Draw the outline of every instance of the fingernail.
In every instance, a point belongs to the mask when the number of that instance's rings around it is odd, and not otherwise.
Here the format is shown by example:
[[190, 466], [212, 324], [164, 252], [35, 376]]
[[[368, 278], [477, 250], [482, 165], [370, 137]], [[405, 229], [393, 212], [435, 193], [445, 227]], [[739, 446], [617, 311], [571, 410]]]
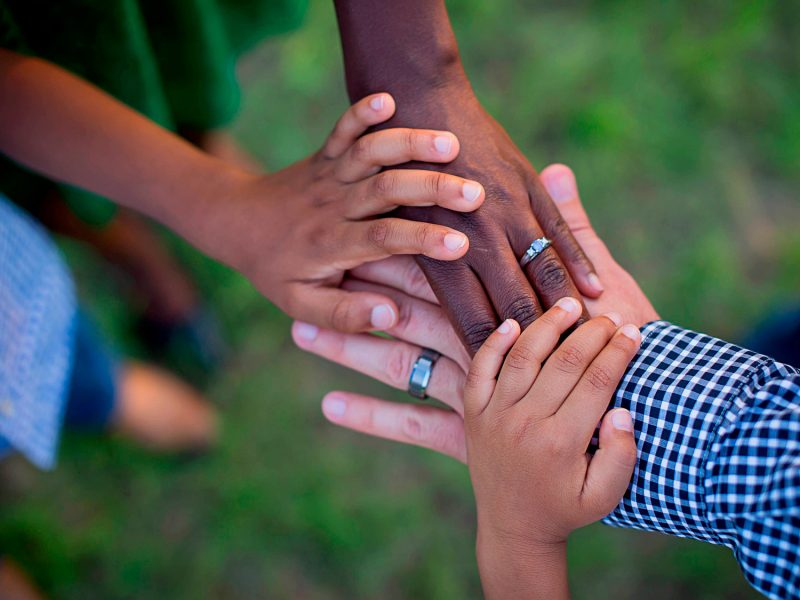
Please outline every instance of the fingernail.
[[554, 202], [561, 203], [576, 197], [578, 192], [575, 188], [573, 177], [565, 172], [548, 181], [547, 189]]
[[558, 300], [556, 305], [560, 308], [568, 313], [572, 314], [580, 312], [580, 303], [576, 299], [569, 297], [565, 297]]
[[641, 337], [640, 330], [634, 324], [628, 324], [621, 328], [620, 332], [627, 337], [635, 341], [639, 341]]
[[465, 182], [462, 187], [462, 196], [469, 202], [475, 202], [481, 196], [482, 187], [480, 184], [473, 182]]
[[622, 325], [622, 318], [620, 314], [616, 312], [610, 312], [603, 315], [610, 320], [618, 327]]
[[621, 409], [612, 412], [611, 421], [615, 429], [629, 432], [633, 432], [633, 424], [631, 415], [627, 410]]
[[433, 141], [434, 147], [438, 153], [446, 155], [450, 153], [452, 148], [452, 138], [449, 136], [436, 136]]
[[314, 341], [317, 337], [319, 332], [319, 328], [313, 325], [307, 323], [301, 322], [296, 322], [294, 328], [296, 336], [301, 339], [307, 341]]
[[379, 95], [371, 99], [369, 103], [370, 108], [377, 112], [380, 112], [384, 106], [385, 100], [383, 95]]
[[499, 326], [497, 330], [499, 333], [504, 335], [510, 333], [513, 327], [510, 319], [507, 319]]
[[587, 281], [590, 287], [595, 291], [599, 293], [603, 292], [604, 288], [598, 276], [594, 273], [590, 273], [587, 277]]
[[345, 414], [347, 406], [345, 401], [341, 398], [337, 396], [328, 396], [323, 399], [323, 406], [322, 404], [323, 412], [328, 416], [334, 418], [340, 418]]
[[394, 310], [389, 304], [376, 305], [373, 309], [372, 308], [370, 321], [372, 326], [376, 329], [381, 330], [387, 329], [393, 325], [395, 321], [395, 314]]
[[452, 252], [458, 251], [465, 245], [467, 241], [465, 235], [453, 233], [449, 233], [444, 236], [443, 242], [445, 247]]

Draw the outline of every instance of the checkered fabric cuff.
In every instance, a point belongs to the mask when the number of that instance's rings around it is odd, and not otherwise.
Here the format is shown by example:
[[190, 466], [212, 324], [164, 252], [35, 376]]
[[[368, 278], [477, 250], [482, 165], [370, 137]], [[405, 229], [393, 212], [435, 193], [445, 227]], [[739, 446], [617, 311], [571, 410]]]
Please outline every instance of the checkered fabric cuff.
[[790, 367], [718, 339], [659, 321], [644, 326], [642, 346], [619, 387], [613, 405], [629, 409], [633, 417], [639, 456], [631, 484], [623, 500], [605, 522], [610, 525], [662, 532], [732, 547], [748, 579], [762, 592], [782, 598], [800, 593], [799, 533], [800, 481], [800, 376]]

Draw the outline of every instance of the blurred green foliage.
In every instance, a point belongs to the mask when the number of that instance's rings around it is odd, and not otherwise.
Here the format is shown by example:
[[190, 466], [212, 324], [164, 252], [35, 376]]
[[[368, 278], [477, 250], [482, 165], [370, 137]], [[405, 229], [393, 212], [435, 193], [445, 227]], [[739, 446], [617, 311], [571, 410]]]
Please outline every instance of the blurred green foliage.
[[[67, 435], [58, 471], [41, 475], [17, 464], [6, 468], [0, 516], [0, 547], [22, 562], [54, 598], [469, 598], [481, 595], [473, 553], [473, 506], [466, 470], [459, 464], [424, 451], [366, 439], [324, 423], [317, 406], [323, 392], [340, 387], [402, 399], [378, 385], [295, 351], [288, 335], [288, 320], [236, 275], [175, 242], [228, 331], [236, 358], [213, 380], [209, 393], [224, 415], [224, 439], [214, 454], [187, 462], [155, 457], [119, 441]], [[558, 161], [574, 167], [593, 222], [622, 264], [633, 272], [664, 318], [733, 340], [775, 305], [798, 299], [800, 263], [798, 184], [800, 180], [800, 3], [759, 0], [709, 0], [705, 2], [646, 0], [565, 1], [453, 0], [448, 3], [467, 68], [479, 96], [538, 167]], [[270, 169], [280, 168], [316, 149], [346, 104], [332, 3], [316, 0], [301, 32], [268, 43], [240, 65], [245, 104], [233, 132]], [[754, 598], [726, 549], [596, 525], [575, 534], [570, 553], [573, 588], [577, 598]], [[135, 292], [83, 248], [68, 246], [86, 304], [123, 349], [137, 352], [130, 333]]]

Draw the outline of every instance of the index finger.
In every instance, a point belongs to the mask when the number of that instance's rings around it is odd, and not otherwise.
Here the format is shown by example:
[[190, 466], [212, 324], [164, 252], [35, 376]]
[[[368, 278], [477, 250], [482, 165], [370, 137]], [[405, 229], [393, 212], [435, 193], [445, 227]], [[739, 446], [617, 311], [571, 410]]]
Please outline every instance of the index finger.
[[350, 106], [338, 121], [325, 143], [322, 150], [323, 157], [331, 159], [336, 158], [342, 154], [355, 143], [358, 138], [366, 132], [369, 127], [384, 122], [393, 116], [396, 108], [394, 100], [391, 95], [384, 92], [367, 96]]

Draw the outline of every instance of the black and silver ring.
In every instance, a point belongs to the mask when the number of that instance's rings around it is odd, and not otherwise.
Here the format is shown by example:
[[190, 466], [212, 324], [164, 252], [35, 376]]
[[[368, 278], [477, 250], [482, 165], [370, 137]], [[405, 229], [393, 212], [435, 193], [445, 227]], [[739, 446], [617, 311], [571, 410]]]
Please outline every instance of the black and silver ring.
[[441, 355], [437, 352], [428, 348], [424, 348], [412, 367], [408, 387], [408, 393], [412, 396], [419, 399], [427, 399], [427, 389], [430, 382], [433, 367]]

